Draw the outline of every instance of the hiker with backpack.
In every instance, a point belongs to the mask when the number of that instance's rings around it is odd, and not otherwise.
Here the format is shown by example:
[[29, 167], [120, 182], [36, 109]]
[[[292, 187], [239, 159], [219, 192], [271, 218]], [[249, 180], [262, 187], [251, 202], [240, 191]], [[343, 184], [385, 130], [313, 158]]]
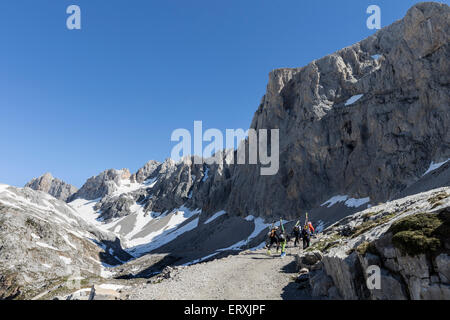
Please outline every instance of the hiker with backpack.
[[310, 245], [311, 232], [308, 224], [305, 224], [304, 228], [302, 230], [303, 248], [304, 249], [308, 248]]
[[281, 247], [281, 257], [282, 257], [286, 256], [286, 250], [287, 238], [283, 231], [279, 236]]
[[280, 232], [278, 236], [281, 247], [281, 257], [287, 256], [286, 255], [286, 250], [287, 240], [288, 240], [284, 230], [284, 228], [280, 221], [281, 227], [281, 228]]
[[300, 226], [297, 224], [296, 224], [293, 229], [292, 233], [295, 238], [294, 242], [294, 246], [297, 247], [297, 245], [300, 241], [300, 239], [299, 241], [301, 233], [300, 230]]
[[276, 244], [277, 252], [279, 251], [280, 245], [279, 236], [277, 230], [278, 232], [278, 227], [273, 227], [270, 231], [268, 235], [269, 239], [268, 238], [268, 243], [267, 247], [268, 251], [268, 255], [271, 255], [271, 251], [270, 250], [273, 245]]

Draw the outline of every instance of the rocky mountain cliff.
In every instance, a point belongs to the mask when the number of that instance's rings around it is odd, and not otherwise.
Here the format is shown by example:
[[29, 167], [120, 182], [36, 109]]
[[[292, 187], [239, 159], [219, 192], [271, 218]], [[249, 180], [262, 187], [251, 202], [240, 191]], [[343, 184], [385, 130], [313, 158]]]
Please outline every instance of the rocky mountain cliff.
[[37, 191], [42, 191], [47, 193], [51, 195], [60, 200], [65, 201], [73, 194], [79, 189], [58, 179], [53, 177], [50, 173], [46, 173], [38, 178], [33, 179], [24, 186]]
[[255, 129], [267, 129], [278, 128], [280, 132], [280, 173], [274, 176], [260, 176], [258, 166], [238, 166], [234, 172], [231, 190], [225, 209], [229, 212], [253, 211], [266, 216], [272, 213], [292, 218], [299, 209], [309, 209], [318, 205], [334, 195], [345, 194], [358, 198], [368, 197], [375, 203], [392, 199], [397, 193], [417, 181], [432, 161], [438, 162], [450, 158], [450, 114], [449, 110], [450, 92], [449, 88], [450, 80], [450, 9], [446, 4], [432, 3], [421, 3], [412, 7], [403, 19], [379, 31], [372, 36], [356, 44], [313, 62], [303, 68], [274, 70], [270, 75], [267, 91], [253, 119], [251, 127]]
[[89, 178], [86, 182], [81, 189], [71, 195], [67, 200], [68, 203], [76, 199], [81, 198], [88, 200], [92, 200], [104, 197], [118, 190], [120, 186], [120, 181], [123, 179], [129, 179], [131, 175], [128, 169], [124, 169], [120, 170], [111, 169], [105, 171], [101, 173], [97, 176]]
[[[302, 68], [276, 70], [270, 73], [267, 91], [252, 121], [251, 129], [280, 129], [280, 171], [274, 176], [261, 176], [259, 165], [196, 165], [190, 157], [176, 163], [169, 159], [163, 163], [152, 161], [131, 177], [131, 181], [140, 183], [153, 178], [156, 183], [152, 188], [142, 189], [128, 197], [109, 198], [100, 205], [107, 218], [127, 215], [134, 200], [145, 206], [145, 210], [163, 212], [185, 205], [192, 209], [200, 209], [208, 215], [223, 209], [230, 214], [244, 217], [249, 214], [269, 218], [294, 218], [306, 210], [313, 210], [332, 197], [345, 194], [350, 198], [369, 198], [371, 203], [388, 201], [419, 180], [430, 164], [450, 159], [450, 129], [449, 95], [450, 74], [449, 23], [450, 9], [446, 4], [422, 3], [412, 7], [404, 18], [356, 44], [314, 61]], [[116, 177], [110, 171], [90, 180], [70, 200], [80, 197], [90, 199], [102, 197], [112, 192]], [[442, 181], [441, 186], [447, 185], [448, 181]]]

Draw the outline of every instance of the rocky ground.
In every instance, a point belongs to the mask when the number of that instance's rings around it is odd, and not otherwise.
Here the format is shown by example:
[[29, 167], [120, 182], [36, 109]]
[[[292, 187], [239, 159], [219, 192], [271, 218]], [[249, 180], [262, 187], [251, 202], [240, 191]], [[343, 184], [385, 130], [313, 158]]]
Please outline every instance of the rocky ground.
[[208, 299], [217, 300], [233, 300], [247, 299], [251, 300], [308, 299], [308, 295], [304, 291], [298, 290], [298, 286], [295, 281], [298, 275], [296, 261], [297, 248], [288, 248], [286, 257], [282, 258], [272, 250], [272, 255], [268, 257], [267, 250], [244, 251], [239, 254], [216, 260], [185, 267], [171, 269], [150, 283], [139, 284], [123, 291], [122, 299], [149, 300], [187, 299], [202, 300]]
[[141, 278], [135, 279], [104, 279], [86, 286], [86, 284], [69, 294], [50, 296], [45, 292], [34, 299], [49, 298], [63, 300], [182, 300], [190, 299], [199, 300], [286, 300], [305, 300], [311, 298], [310, 292], [306, 290], [299, 290], [299, 286], [296, 282], [298, 275], [296, 259], [299, 248], [287, 248], [287, 256], [282, 258], [279, 253], [272, 252], [270, 257], [266, 250], [244, 251], [239, 254], [189, 266], [167, 267], [159, 274], [148, 279]]

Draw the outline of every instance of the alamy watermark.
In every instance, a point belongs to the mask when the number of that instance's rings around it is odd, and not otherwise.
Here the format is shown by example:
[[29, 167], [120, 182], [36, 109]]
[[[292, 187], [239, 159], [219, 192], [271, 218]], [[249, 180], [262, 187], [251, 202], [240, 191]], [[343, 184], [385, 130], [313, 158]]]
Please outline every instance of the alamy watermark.
[[77, 5], [71, 5], [67, 8], [66, 13], [70, 15], [67, 19], [66, 22], [67, 29], [72, 30], [80, 30], [81, 28], [81, 10], [79, 6]]
[[367, 8], [366, 12], [367, 14], [371, 14], [368, 18], [366, 22], [366, 24], [367, 28], [371, 30], [376, 29], [381, 29], [381, 9], [379, 6], [375, 5], [371, 5]]
[[[171, 141], [178, 142], [172, 149], [170, 157], [176, 161], [187, 156], [195, 155], [194, 160], [194, 164], [261, 164], [260, 175], [276, 175], [279, 169], [279, 129], [249, 129], [245, 131], [242, 129], [226, 129], [225, 136], [225, 145], [224, 142], [224, 134], [218, 129], [209, 129], [203, 132], [203, 125], [202, 121], [194, 121], [194, 131], [193, 140], [190, 130], [180, 128], [173, 131], [171, 137]], [[237, 159], [235, 159], [234, 152], [227, 152], [227, 150], [234, 150], [237, 148]], [[209, 142], [204, 149], [203, 142]], [[226, 150], [224, 155], [224, 146]], [[237, 140], [237, 146], [235, 144]]]
[[[71, 5], [66, 8], [66, 13], [70, 15], [66, 21], [66, 25], [69, 30], [81, 30], [81, 8], [77, 5]], [[366, 13], [370, 15], [366, 21], [367, 28], [371, 30], [376, 29], [381, 29], [381, 8], [377, 5], [371, 5], [366, 9]]]
[[367, 276], [366, 284], [368, 289], [371, 290], [380, 290], [381, 288], [381, 274], [380, 267], [376, 265], [372, 265], [367, 268], [366, 272]]

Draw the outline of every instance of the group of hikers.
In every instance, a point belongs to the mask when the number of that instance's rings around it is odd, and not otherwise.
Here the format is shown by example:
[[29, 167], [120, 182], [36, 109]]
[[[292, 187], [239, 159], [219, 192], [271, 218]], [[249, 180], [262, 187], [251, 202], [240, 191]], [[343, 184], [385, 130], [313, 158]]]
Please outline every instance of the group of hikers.
[[297, 222], [292, 231], [290, 235], [285, 232], [284, 226], [280, 220], [280, 227], [275, 226], [275, 222], [272, 226], [268, 235], [269, 238], [267, 243], [268, 255], [271, 255], [271, 249], [273, 245], [275, 245], [278, 253], [281, 246], [281, 257], [286, 256], [286, 247], [287, 243], [291, 240], [291, 236], [295, 237], [294, 238], [294, 244], [295, 248], [300, 242], [300, 237], [303, 242], [303, 249], [307, 249], [310, 245], [311, 237], [315, 232], [315, 230], [311, 222], [311, 221], [306, 220], [303, 229], [300, 225], [300, 221]]

